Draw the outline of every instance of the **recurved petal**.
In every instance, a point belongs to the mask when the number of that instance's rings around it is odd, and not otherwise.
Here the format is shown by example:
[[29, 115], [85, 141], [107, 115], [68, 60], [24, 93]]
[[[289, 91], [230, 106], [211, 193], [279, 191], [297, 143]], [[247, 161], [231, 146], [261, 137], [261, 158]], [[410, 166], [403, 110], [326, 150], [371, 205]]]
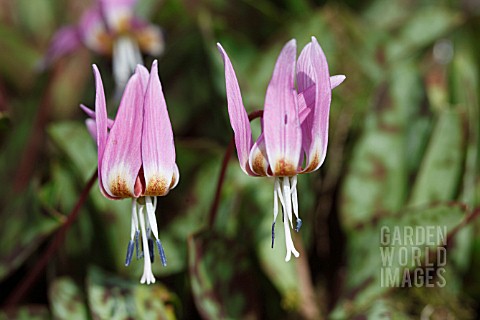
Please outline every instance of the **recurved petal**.
[[179, 181], [180, 176], [179, 171], [177, 164], [175, 164], [174, 167], [174, 173], [172, 177], [172, 180], [170, 185], [170, 189], [174, 189], [177, 185]]
[[341, 84], [346, 78], [346, 76], [344, 75], [333, 75], [335, 76], [331, 76], [330, 79], [331, 88], [332, 90]]
[[301, 131], [299, 119], [297, 100], [297, 94], [294, 85], [296, 50], [296, 44], [295, 40], [291, 40], [283, 48], [278, 58], [266, 93], [264, 113], [264, 130], [266, 150], [269, 162], [274, 176], [292, 176], [297, 174], [297, 165], [299, 161], [301, 150]]
[[244, 107], [238, 82], [234, 69], [228, 56], [222, 46], [217, 42], [217, 47], [223, 59], [225, 72], [226, 91], [229, 117], [232, 128], [234, 132], [234, 136], [238, 158], [241, 167], [244, 172], [250, 175], [256, 175], [249, 169], [249, 155], [252, 145], [252, 138], [250, 125], [247, 113]]
[[56, 32], [52, 40], [49, 48], [43, 62], [44, 65], [41, 67], [46, 67], [50, 65], [59, 58], [70, 53], [74, 51], [81, 45], [81, 41], [80, 37], [78, 33], [77, 27], [73, 26], [66, 26], [68, 27], [63, 27]]
[[137, 197], [141, 190], [135, 189], [135, 184], [142, 164], [141, 151], [141, 144], [144, 94], [139, 76], [138, 74], [134, 74], [127, 83], [120, 104], [114, 124], [109, 133], [102, 163], [102, 179], [105, 190], [112, 196], [121, 198], [132, 197]]
[[130, 20], [133, 15], [134, 11], [134, 7], [137, 1], [135, 0], [98, 0], [103, 15], [109, 28], [117, 32], [121, 32], [128, 31], [130, 27]]
[[95, 120], [89, 118], [85, 120], [85, 123], [88, 131], [94, 141], [97, 141], [97, 131], [96, 124]]
[[[306, 166], [302, 172], [309, 172], [318, 169], [324, 161], [326, 155], [328, 139], [328, 129], [329, 113], [331, 97], [331, 84], [327, 61], [323, 52], [315, 37], [312, 37], [312, 42], [307, 45], [299, 57], [297, 73], [297, 81], [299, 88], [299, 92], [303, 92], [306, 98], [306, 107], [311, 110], [302, 125], [302, 147], [306, 154]], [[309, 91], [314, 84], [315, 89], [315, 96], [314, 103], [311, 105], [311, 97]]]
[[249, 162], [250, 168], [252, 172], [259, 176], [269, 176], [269, 165], [265, 145], [264, 134], [262, 133], [254, 144], [250, 153], [249, 158]]
[[111, 52], [112, 46], [112, 39], [105, 28], [105, 24], [103, 21], [102, 15], [98, 6], [93, 6], [82, 15], [78, 28], [78, 32], [81, 39], [85, 45], [87, 47], [95, 52], [103, 54]]
[[[95, 107], [95, 112], [89, 110], [94, 113], [95, 117], [95, 128], [96, 130], [95, 135], [97, 144], [98, 162], [98, 174], [99, 186], [102, 193], [105, 197], [110, 198], [117, 198], [112, 195], [108, 193], [105, 189], [102, 177], [103, 177], [103, 172], [102, 165], [106, 146], [108, 133], [107, 130], [108, 122], [105, 97], [103, 85], [100, 73], [96, 65], [92, 65], [95, 79], [96, 88]], [[87, 124], [89, 127], [89, 129], [93, 129], [92, 125]]]
[[[82, 104], [80, 104], [80, 108], [95, 122], [96, 116], [95, 111], [92, 110], [86, 106]], [[112, 125], [113, 127], [114, 120], [110, 119], [107, 119], [107, 125], [108, 129], [111, 129]]]
[[165, 42], [163, 33], [161, 28], [155, 25], [148, 24], [141, 20], [137, 19], [133, 19], [132, 21], [135, 37], [137, 41], [141, 51], [153, 56], [158, 56], [162, 54], [164, 50]]
[[142, 154], [143, 168], [146, 186], [144, 194], [148, 196], [162, 196], [167, 194], [170, 188], [175, 169], [175, 152], [173, 132], [168, 113], [158, 73], [157, 61], [155, 60], [152, 65], [150, 76], [145, 95], [144, 110], [144, 116], [142, 138]]

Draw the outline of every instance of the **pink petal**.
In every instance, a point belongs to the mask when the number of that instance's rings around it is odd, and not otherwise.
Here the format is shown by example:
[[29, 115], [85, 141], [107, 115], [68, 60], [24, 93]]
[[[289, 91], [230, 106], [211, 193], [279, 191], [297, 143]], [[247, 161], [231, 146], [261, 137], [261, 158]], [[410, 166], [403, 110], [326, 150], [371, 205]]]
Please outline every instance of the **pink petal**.
[[125, 28], [129, 28], [130, 21], [133, 16], [134, 12], [134, 8], [136, 4], [137, 0], [97, 0], [101, 10], [103, 16], [110, 30], [122, 32], [127, 31]]
[[127, 83], [117, 114], [114, 124], [109, 134], [103, 157], [102, 166], [102, 179], [105, 190], [112, 196], [122, 198], [139, 196], [141, 190], [135, 189], [135, 184], [142, 164], [141, 153], [141, 140], [142, 130], [144, 93], [142, 89], [140, 78], [138, 74], [134, 74]]
[[302, 124], [302, 147], [306, 155], [306, 167], [303, 172], [309, 172], [318, 169], [324, 161], [326, 155], [328, 139], [328, 125], [331, 96], [331, 87], [327, 61], [323, 51], [314, 36], [311, 41], [302, 51], [298, 60], [297, 79], [298, 89], [299, 93], [304, 93], [305, 97], [309, 98], [309, 93], [308, 89], [313, 85], [315, 86], [315, 99], [313, 104], [307, 100], [307, 108], [310, 109], [310, 113]]
[[[80, 104], [80, 108], [93, 120], [94, 120], [94, 124], [95, 122], [96, 116], [95, 111], [92, 110], [86, 106], [82, 104]], [[110, 119], [107, 119], [107, 125], [108, 129], [111, 129], [114, 123], [114, 120]]]
[[158, 73], [157, 61], [155, 60], [152, 65], [150, 76], [145, 95], [144, 110], [144, 116], [142, 138], [142, 151], [143, 169], [145, 177], [145, 189], [144, 194], [151, 196], [161, 196], [165, 195], [169, 192], [175, 168], [175, 152], [173, 132], [169, 118], [167, 107], [162, 90], [161, 84]]
[[315, 102], [315, 98], [316, 92], [315, 87], [313, 84], [304, 91], [300, 93], [298, 93], [297, 97], [300, 123], [302, 124], [310, 113], [312, 109]]
[[150, 78], [150, 74], [147, 68], [142, 65], [138, 64], [135, 70], [135, 74], [136, 73], [139, 75], [143, 91], [144, 92], [146, 92], [148, 83]]
[[346, 78], [346, 76], [344, 75], [333, 75], [335, 76], [331, 76], [330, 79], [331, 88], [332, 90], [341, 84]]
[[96, 5], [88, 10], [83, 14], [79, 23], [78, 30], [80, 36], [85, 46], [94, 51], [103, 54], [108, 53], [111, 49], [111, 37], [108, 35], [100, 10]]
[[52, 39], [51, 43], [44, 60], [44, 67], [45, 67], [51, 64], [59, 58], [68, 54], [76, 50], [81, 44], [81, 40], [76, 27], [72, 26], [66, 26], [68, 27], [63, 27], [56, 32]]
[[85, 122], [86, 126], [89, 133], [95, 142], [96, 140], [97, 142], [97, 128], [95, 120], [89, 118], [85, 120]]
[[224, 63], [225, 73], [226, 91], [228, 107], [228, 111], [232, 128], [234, 132], [235, 143], [240, 165], [242, 169], [246, 174], [255, 175], [249, 168], [249, 155], [252, 144], [252, 138], [250, 125], [247, 113], [244, 107], [238, 82], [234, 69], [228, 56], [222, 46], [217, 42], [217, 47], [222, 56]]
[[[105, 197], [113, 199], [116, 198], [109, 194], [105, 189], [102, 177], [102, 166], [108, 134], [107, 129], [108, 117], [107, 119], [106, 103], [102, 80], [98, 69], [96, 65], [93, 65], [93, 70], [95, 79], [96, 87], [95, 110], [95, 119], [96, 133], [95, 135], [97, 143], [98, 161], [98, 177], [100, 189], [102, 193]], [[90, 124], [90, 129], [94, 129], [91, 126]]]
[[132, 10], [133, 8], [137, 2], [137, 0], [97, 0], [100, 5], [103, 6], [120, 7], [130, 7]]
[[301, 150], [301, 130], [298, 113], [297, 96], [294, 85], [295, 66], [296, 54], [296, 43], [294, 39], [286, 44], [282, 50], [277, 60], [273, 74], [266, 93], [264, 113], [264, 130], [266, 150], [271, 168], [274, 176], [292, 176], [297, 174], [298, 166]]

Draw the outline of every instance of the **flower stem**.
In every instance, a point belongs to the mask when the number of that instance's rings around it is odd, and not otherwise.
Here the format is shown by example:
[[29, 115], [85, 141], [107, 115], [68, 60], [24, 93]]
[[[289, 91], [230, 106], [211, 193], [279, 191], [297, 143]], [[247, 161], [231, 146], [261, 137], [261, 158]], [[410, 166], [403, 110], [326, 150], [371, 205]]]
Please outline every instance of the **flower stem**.
[[98, 169], [88, 181], [81, 193], [77, 201], [77, 202], [64, 223], [57, 232], [47, 248], [41, 257], [30, 271], [16, 288], [9, 296], [6, 300], [5, 305], [10, 307], [17, 305], [35, 282], [40, 274], [64, 241], [66, 233], [78, 216], [81, 208], [86, 200], [89, 193], [97, 178]]
[[[217, 186], [214, 199], [211, 206], [209, 217], [209, 225], [208, 223], [209, 228], [212, 228], [214, 224], [218, 210], [220, 199], [222, 189], [225, 178], [226, 170], [234, 148], [234, 138], [232, 138], [225, 152], [219, 177], [217, 182]], [[252, 111], [248, 116], [250, 122], [255, 119], [263, 116], [263, 110]]]

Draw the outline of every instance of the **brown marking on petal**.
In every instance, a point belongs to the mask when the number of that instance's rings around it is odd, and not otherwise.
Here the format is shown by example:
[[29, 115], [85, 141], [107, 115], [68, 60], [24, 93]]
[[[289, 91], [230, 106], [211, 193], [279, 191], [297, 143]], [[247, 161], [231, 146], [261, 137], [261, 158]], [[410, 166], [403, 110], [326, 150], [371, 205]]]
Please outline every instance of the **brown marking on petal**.
[[110, 185], [109, 187], [112, 194], [113, 195], [117, 197], [124, 198], [129, 198], [134, 196], [130, 190], [129, 189], [126, 181], [123, 177], [119, 176], [118, 176], [111, 180]]
[[281, 159], [275, 163], [274, 175], [277, 176], [289, 176], [289, 177], [297, 175], [297, 169], [296, 171], [297, 166], [291, 163], [286, 161], [285, 159]]
[[167, 194], [169, 192], [170, 188], [170, 184], [164, 177], [160, 177], [155, 175], [148, 180], [147, 186], [145, 190], [144, 195], [149, 196], [163, 196]]
[[169, 186], [169, 190], [173, 188], [176, 184], [177, 180], [175, 176], [176, 175], [172, 175], [172, 179], [171, 182]]
[[307, 168], [302, 171], [305, 173], [310, 172], [316, 170], [320, 162], [320, 157], [318, 152], [315, 152], [311, 158], [310, 157], [309, 161], [310, 159], [309, 164]]
[[267, 174], [265, 170], [265, 165], [267, 162], [264, 156], [261, 152], [256, 152], [256, 153], [254, 156], [252, 163], [252, 171], [257, 174], [261, 176], [267, 176]]

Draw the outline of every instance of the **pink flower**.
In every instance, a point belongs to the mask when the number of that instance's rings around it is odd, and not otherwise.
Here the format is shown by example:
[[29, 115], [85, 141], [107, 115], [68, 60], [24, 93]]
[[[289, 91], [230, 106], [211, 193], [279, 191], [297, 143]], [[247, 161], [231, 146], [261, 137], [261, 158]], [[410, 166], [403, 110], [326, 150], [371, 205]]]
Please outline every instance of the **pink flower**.
[[243, 104], [240, 90], [234, 69], [226, 53], [220, 44], [216, 44], [224, 60], [228, 109], [231, 125], [234, 131], [236, 147], [240, 165], [244, 172], [251, 176], [262, 176], [275, 177], [274, 186], [274, 221], [272, 227], [272, 247], [273, 245], [275, 221], [278, 213], [278, 199], [282, 206], [287, 251], [285, 260], [289, 262], [292, 252], [296, 258], [299, 254], [293, 243], [290, 231], [293, 227], [292, 213], [296, 218], [296, 232], [301, 226], [302, 222], [298, 215], [297, 187], [297, 175], [317, 170], [323, 163], [326, 155], [328, 140], [328, 123], [332, 89], [344, 81], [344, 74], [330, 77], [326, 57], [314, 36], [311, 41], [306, 45], [296, 61], [296, 41], [293, 39], [284, 46], [277, 60], [272, 77], [267, 89], [262, 124], [262, 131], [257, 141], [253, 144], [249, 120]]
[[133, 255], [135, 239], [137, 254], [137, 259], [141, 258], [138, 239], [141, 233], [143, 250], [145, 254], [144, 265], [144, 273], [141, 279], [141, 283], [154, 283], [155, 279], [151, 269], [154, 255], [152, 233], [155, 238], [162, 264], [166, 267], [166, 257], [159, 238], [155, 212], [157, 204], [157, 196], [164, 196], [177, 185], [179, 178], [179, 172], [175, 160], [175, 151], [173, 133], [158, 73], [157, 61], [154, 61], [150, 74], [144, 66], [138, 65], [135, 72], [130, 78], [125, 88], [116, 117], [113, 122], [107, 118], [106, 104], [102, 80], [97, 67], [93, 66], [96, 83], [96, 91], [95, 112], [83, 106], [82, 107], [92, 119], [89, 123], [89, 131], [94, 130], [98, 148], [98, 173], [100, 189], [104, 196], [110, 199], [115, 199], [133, 198], [131, 237], [127, 250], [126, 267], [130, 264]]
[[141, 51], [154, 56], [161, 55], [164, 45], [163, 36], [160, 28], [150, 24], [134, 15], [135, 0], [98, 0], [82, 15], [78, 25], [62, 27], [54, 36], [45, 58], [44, 64], [48, 65], [62, 56], [74, 52], [82, 45], [99, 54], [113, 56], [113, 69], [117, 82], [122, 88], [137, 65], [142, 63]]

